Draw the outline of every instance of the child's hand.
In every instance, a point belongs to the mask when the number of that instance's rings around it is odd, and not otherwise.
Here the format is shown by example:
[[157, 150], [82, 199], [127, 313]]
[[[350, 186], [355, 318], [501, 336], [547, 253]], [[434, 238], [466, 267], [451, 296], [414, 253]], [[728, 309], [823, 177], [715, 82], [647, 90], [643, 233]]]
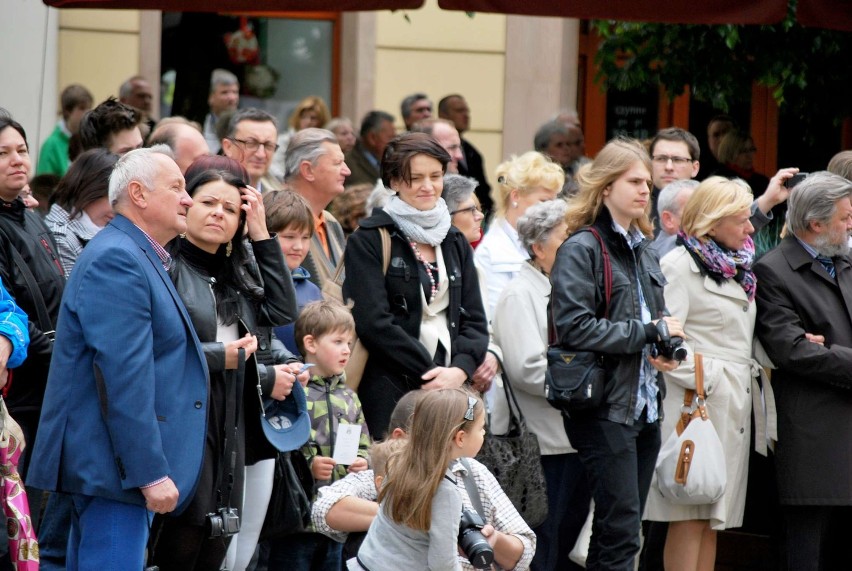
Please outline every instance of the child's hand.
[[332, 475], [333, 468], [335, 467], [336, 463], [332, 458], [321, 456], [315, 456], [311, 464], [311, 472], [315, 480], [321, 481], [330, 480]]
[[366, 459], [359, 457], [349, 466], [348, 471], [349, 473], [353, 473], [362, 471], [368, 469], [368, 463]]

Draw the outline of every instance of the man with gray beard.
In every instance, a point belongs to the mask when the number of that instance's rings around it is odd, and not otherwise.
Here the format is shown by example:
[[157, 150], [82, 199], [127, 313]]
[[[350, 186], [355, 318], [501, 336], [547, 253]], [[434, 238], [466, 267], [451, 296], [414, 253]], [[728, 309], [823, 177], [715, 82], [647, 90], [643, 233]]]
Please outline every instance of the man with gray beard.
[[[788, 210], [788, 235], [753, 267], [758, 279], [756, 334], [777, 368], [772, 377], [776, 398], [778, 437], [776, 463], [779, 497], [784, 518], [787, 568], [802, 571], [845, 568], [849, 561], [843, 544], [849, 533], [852, 500], [852, 370], [852, 267], [850, 263], [848, 239], [852, 225], [852, 182], [834, 174], [822, 172], [812, 174], [792, 190]], [[824, 344], [810, 342], [806, 332], [824, 336]]]

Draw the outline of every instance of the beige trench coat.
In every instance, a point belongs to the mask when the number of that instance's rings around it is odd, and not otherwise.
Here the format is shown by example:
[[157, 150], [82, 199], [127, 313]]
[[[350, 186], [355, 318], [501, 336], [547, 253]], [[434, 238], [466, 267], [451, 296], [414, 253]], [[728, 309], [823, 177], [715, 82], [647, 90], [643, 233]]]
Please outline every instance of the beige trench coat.
[[657, 521], [709, 520], [714, 529], [739, 527], [742, 523], [746, 495], [752, 402], [752, 379], [758, 369], [752, 360], [752, 345], [756, 311], [754, 303], [749, 301], [742, 287], [732, 279], [718, 286], [710, 277], [702, 276], [696, 263], [681, 245], [661, 259], [661, 267], [668, 282], [665, 288], [665, 301], [670, 313], [681, 321], [688, 339], [689, 357], [674, 372], [665, 374], [668, 391], [664, 403], [665, 417], [662, 427], [662, 442], [667, 440], [679, 418], [686, 388], [695, 389], [693, 352], [704, 354], [704, 379], [707, 396], [706, 408], [724, 447], [727, 466], [727, 488], [722, 498], [712, 505], [685, 506], [672, 504], [661, 495], [654, 479], [648, 497], [645, 519]]

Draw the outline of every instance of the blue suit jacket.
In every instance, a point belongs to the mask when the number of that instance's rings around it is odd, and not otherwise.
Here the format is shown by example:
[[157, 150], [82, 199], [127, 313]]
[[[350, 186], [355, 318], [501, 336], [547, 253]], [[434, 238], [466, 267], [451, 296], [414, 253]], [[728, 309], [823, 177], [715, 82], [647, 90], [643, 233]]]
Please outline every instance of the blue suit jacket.
[[27, 484], [43, 489], [83, 494], [136, 504], [145, 505], [139, 488], [168, 474], [181, 492], [176, 512], [180, 512], [192, 497], [201, 468], [207, 420], [208, 374], [204, 355], [184, 306], [157, 255], [143, 233], [125, 217], [119, 215], [84, 248], [67, 283], [60, 310], [53, 357]]

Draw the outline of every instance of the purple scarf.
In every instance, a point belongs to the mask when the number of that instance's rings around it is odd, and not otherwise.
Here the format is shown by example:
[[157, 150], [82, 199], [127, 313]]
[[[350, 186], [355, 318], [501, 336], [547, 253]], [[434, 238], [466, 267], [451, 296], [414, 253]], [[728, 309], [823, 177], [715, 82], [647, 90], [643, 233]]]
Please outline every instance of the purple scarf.
[[732, 278], [739, 283], [747, 295], [749, 301], [753, 301], [756, 293], [757, 280], [751, 268], [755, 257], [755, 248], [751, 236], [747, 239], [741, 250], [733, 251], [721, 246], [711, 238], [701, 240], [694, 236], [687, 236], [682, 230], [678, 232], [677, 243], [684, 246], [692, 256], [718, 284]]

